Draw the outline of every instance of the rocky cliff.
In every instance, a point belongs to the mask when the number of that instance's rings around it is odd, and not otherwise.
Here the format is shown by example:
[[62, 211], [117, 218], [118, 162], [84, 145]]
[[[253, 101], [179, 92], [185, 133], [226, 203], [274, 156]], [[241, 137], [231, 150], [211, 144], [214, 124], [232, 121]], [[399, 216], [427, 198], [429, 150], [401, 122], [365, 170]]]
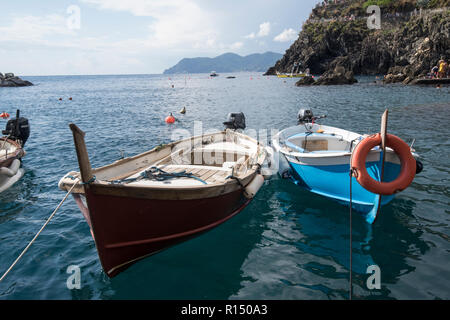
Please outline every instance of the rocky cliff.
[[[338, 65], [358, 75], [392, 74], [398, 76], [397, 81], [411, 80], [420, 76], [429, 73], [432, 67], [441, 59], [448, 60], [450, 56], [450, 17], [449, 0], [373, 0], [366, 1], [358, 0], [332, 0], [328, 5], [319, 4], [312, 12], [309, 18], [303, 26], [298, 38], [286, 52], [282, 59], [269, 69], [266, 74], [271, 75], [277, 72], [290, 72], [295, 62], [300, 62], [304, 69], [309, 68], [312, 74], [321, 74], [334, 70]], [[372, 29], [368, 27], [368, 18], [370, 14], [366, 13], [368, 6], [376, 4], [381, 8], [381, 29]]]

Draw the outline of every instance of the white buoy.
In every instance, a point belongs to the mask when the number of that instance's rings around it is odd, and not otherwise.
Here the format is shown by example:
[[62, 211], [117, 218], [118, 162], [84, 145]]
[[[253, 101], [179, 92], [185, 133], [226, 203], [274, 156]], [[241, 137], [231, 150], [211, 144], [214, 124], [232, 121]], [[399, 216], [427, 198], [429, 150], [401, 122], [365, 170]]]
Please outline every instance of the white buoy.
[[250, 184], [245, 187], [244, 192], [244, 196], [249, 199], [252, 199], [257, 193], [264, 183], [264, 178], [261, 174], [257, 174], [254, 179], [250, 182]]
[[278, 173], [278, 168], [277, 164], [278, 164], [277, 160], [274, 155], [274, 150], [270, 147], [265, 147], [266, 157], [266, 158], [261, 168], [261, 173], [266, 180], [270, 179], [275, 175]]
[[4, 167], [0, 168], [0, 193], [8, 189], [24, 175], [24, 169], [20, 168], [21, 164], [20, 160], [16, 159], [15, 159], [9, 167]]

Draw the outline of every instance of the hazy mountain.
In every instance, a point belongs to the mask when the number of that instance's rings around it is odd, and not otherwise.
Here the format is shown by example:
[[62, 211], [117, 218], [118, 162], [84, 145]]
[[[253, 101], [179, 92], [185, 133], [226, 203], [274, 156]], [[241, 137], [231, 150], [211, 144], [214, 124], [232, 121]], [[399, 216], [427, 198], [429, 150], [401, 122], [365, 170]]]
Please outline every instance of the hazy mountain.
[[267, 52], [263, 54], [253, 54], [243, 57], [233, 53], [226, 53], [214, 58], [207, 58], [203, 57], [195, 58], [184, 58], [174, 66], [164, 71], [164, 74], [191, 73], [208, 73], [214, 70], [218, 73], [246, 71], [262, 72], [266, 71], [269, 67], [273, 65], [284, 56], [282, 54], [271, 52]]

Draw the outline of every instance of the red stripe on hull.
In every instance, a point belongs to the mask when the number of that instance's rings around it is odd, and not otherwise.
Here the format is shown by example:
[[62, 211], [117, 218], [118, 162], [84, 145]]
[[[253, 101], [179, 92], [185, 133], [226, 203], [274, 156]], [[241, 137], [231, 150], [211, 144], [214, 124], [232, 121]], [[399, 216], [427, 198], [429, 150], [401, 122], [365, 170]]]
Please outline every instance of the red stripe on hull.
[[[109, 277], [113, 277], [138, 260], [155, 253], [180, 242], [185, 241], [217, 226], [239, 213], [250, 201], [244, 197], [241, 189], [218, 197], [193, 200], [158, 200], [134, 199], [114, 196], [94, 195], [91, 190], [87, 191], [89, 209], [88, 214], [102, 267]], [[80, 207], [81, 202], [77, 201]]]

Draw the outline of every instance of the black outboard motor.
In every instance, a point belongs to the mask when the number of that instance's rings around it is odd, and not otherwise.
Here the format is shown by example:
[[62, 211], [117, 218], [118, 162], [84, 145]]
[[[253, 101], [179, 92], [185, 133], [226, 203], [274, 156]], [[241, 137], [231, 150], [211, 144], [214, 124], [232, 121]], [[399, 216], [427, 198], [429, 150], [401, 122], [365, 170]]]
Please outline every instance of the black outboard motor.
[[17, 109], [16, 118], [11, 119], [7, 122], [6, 129], [2, 131], [2, 134], [9, 137], [11, 139], [16, 141], [20, 143], [23, 148], [30, 134], [30, 128], [29, 124], [28, 119], [20, 116], [20, 110]]
[[240, 129], [244, 130], [246, 127], [245, 121], [245, 117], [244, 113], [240, 112], [242, 113], [232, 113], [228, 114], [227, 119], [228, 120], [222, 124], [224, 124], [226, 129], [238, 130]]
[[311, 110], [307, 109], [300, 109], [297, 116], [298, 118], [298, 124], [311, 123], [313, 122], [314, 118], [313, 112]]
[[300, 110], [298, 113], [298, 125], [304, 124], [307, 123], [312, 123], [316, 121], [317, 120], [322, 119], [327, 117], [326, 115], [316, 116], [314, 116], [312, 111], [309, 109], [300, 109]]

